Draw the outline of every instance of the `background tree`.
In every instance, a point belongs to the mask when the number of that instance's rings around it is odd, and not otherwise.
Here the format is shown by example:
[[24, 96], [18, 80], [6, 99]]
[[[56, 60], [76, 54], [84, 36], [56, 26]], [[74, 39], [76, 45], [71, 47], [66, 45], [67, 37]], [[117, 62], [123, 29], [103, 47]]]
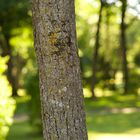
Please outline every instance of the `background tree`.
[[122, 4], [121, 11], [122, 9], [121, 13], [122, 11], [121, 17], [120, 32], [121, 30], [120, 37], [120, 44], [122, 52], [122, 66], [123, 72], [124, 88], [124, 94], [128, 93], [127, 92], [128, 86], [128, 73], [127, 58], [127, 44], [126, 40], [127, 42], [126, 37], [126, 25], [125, 20], [126, 16], [127, 4], [127, 0], [121, 0]]
[[87, 135], [85, 123], [85, 115], [83, 105], [82, 85], [81, 82], [79, 62], [77, 50], [76, 34], [75, 19], [74, 0], [67, 0], [53, 1], [55, 0], [47, 1], [43, 0], [38, 2], [35, 0], [33, 0], [32, 6], [33, 16], [34, 30], [35, 44], [35, 48], [37, 55], [39, 67], [40, 87], [40, 95], [41, 99], [42, 111], [43, 129], [44, 139], [49, 140], [53, 139], [60, 140], [66, 140], [70, 139], [77, 140], [87, 140]]
[[[129, 69], [129, 81], [127, 93], [130, 93], [122, 97], [124, 86], [122, 62], [122, 50], [120, 46], [121, 32], [120, 26], [122, 18], [122, 4], [121, 0], [102, 0], [106, 3], [102, 11], [102, 16], [99, 41], [99, 45], [97, 63], [96, 81], [95, 90], [96, 100], [89, 100], [92, 96], [91, 90], [93, 57], [94, 52], [93, 45], [95, 49], [97, 25], [99, 17], [100, 6], [100, 0], [76, 0], [76, 6], [77, 34], [78, 48], [80, 59], [80, 64], [82, 72], [83, 87], [86, 107], [87, 115], [87, 124], [89, 140], [98, 139], [98, 135], [104, 135], [105, 132], [110, 133], [116, 136], [117, 135], [124, 132], [128, 133], [139, 133], [139, 112], [136, 111], [140, 104], [140, 84], [140, 51], [139, 47], [140, 41], [140, 30], [138, 30], [140, 25], [139, 15], [140, 11], [140, 5], [139, 0], [127, 0], [127, 8], [125, 16], [125, 25], [127, 48], [127, 65]], [[19, 139], [34, 140], [42, 140], [42, 134], [40, 114], [39, 83], [37, 64], [33, 44], [33, 40], [31, 18], [32, 15], [29, 0], [24, 0], [20, 1], [14, 0], [1, 0], [0, 9], [0, 55], [10, 57], [12, 65], [7, 64], [14, 78], [13, 82], [14, 82], [18, 96], [16, 97], [9, 97], [16, 99], [16, 108], [13, 126], [9, 125], [9, 110], [12, 105], [8, 107], [4, 97], [10, 96], [8, 91], [3, 91], [3, 87], [0, 82], [0, 91], [3, 92], [0, 96], [0, 118], [0, 128], [2, 125], [2, 132], [0, 129], [0, 140], [5, 135], [10, 127], [10, 131], [8, 134], [7, 140], [15, 140]], [[55, 20], [57, 17], [52, 16], [52, 11], [50, 15], [52, 23], [48, 25], [53, 25], [55, 31], [61, 36], [59, 33], [59, 27]], [[126, 107], [136, 108], [135, 112], [129, 112], [129, 114], [122, 114]], [[7, 77], [8, 69], [1, 75]], [[0, 64], [0, 71], [7, 65]], [[51, 32], [51, 37], [54, 38], [54, 44], [59, 44], [55, 42], [55, 38]], [[53, 7], [51, 1], [49, 0], [49, 5]], [[6, 59], [2, 57], [0, 63]], [[43, 9], [40, 8], [40, 13], [43, 13]], [[1, 78], [0, 81], [8, 81]], [[48, 21], [44, 16], [41, 18]], [[6, 126], [5, 128], [5, 122], [8, 122]], [[114, 116], [114, 108], [116, 113]], [[117, 114], [116, 109], [119, 109]], [[114, 122], [116, 122], [115, 127], [114, 126]], [[66, 25], [62, 26], [65, 28]]]
[[93, 70], [91, 87], [92, 95], [93, 98], [95, 98], [95, 91], [94, 90], [96, 82], [96, 78], [97, 64], [98, 60], [97, 62], [98, 58], [98, 52], [99, 54], [98, 50], [99, 52], [100, 42], [100, 31], [101, 27], [102, 13], [103, 8], [104, 4], [105, 4], [103, 0], [100, 0], [100, 4], [99, 15], [97, 26], [96, 36], [95, 45], [93, 57], [93, 66], [92, 64], [93, 69], [92, 67]]
[[[31, 24], [30, 16], [28, 14], [28, 4], [26, 0], [23, 0], [22, 3], [15, 0], [11, 0], [6, 2], [7, 1], [3, 0], [1, 2], [0, 11], [0, 15], [1, 19], [0, 20], [0, 25], [1, 29], [0, 31], [1, 37], [0, 41], [4, 43], [3, 44], [0, 49], [1, 49], [1, 55], [4, 56], [9, 56], [9, 59], [7, 63], [8, 67], [7, 72], [6, 72], [8, 80], [12, 87], [12, 95], [16, 96], [17, 95], [17, 91], [19, 87], [19, 76], [21, 72], [21, 70], [25, 62], [23, 64], [23, 60], [21, 56], [16, 53], [15, 55], [14, 52], [14, 46], [12, 46], [10, 41], [12, 37], [17, 36], [17, 33], [13, 33], [13, 30], [19, 28], [23, 27], [24, 24], [24, 27]], [[15, 66], [20, 60], [22, 61], [18, 64], [18, 66]]]

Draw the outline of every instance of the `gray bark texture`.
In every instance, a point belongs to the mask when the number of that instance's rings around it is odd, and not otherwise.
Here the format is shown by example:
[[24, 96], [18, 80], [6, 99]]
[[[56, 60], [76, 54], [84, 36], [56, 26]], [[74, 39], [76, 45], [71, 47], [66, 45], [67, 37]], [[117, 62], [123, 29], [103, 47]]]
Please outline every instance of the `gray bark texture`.
[[76, 38], [75, 15], [74, 4], [74, 0], [32, 0], [32, 7], [34, 30], [35, 48], [37, 56], [39, 66], [40, 88], [40, 92], [42, 112], [43, 131], [44, 139], [47, 140], [87, 140], [87, 133], [85, 119], [85, 115], [83, 103], [83, 97], [82, 84], [81, 80], [79, 62], [77, 45]]

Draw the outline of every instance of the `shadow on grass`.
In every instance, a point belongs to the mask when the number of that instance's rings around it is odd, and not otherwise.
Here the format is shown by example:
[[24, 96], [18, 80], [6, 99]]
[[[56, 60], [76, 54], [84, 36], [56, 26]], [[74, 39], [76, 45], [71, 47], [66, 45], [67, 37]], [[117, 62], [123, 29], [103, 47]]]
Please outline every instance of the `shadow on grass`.
[[23, 122], [15, 122], [10, 129], [10, 131], [7, 137], [7, 140], [43, 140], [42, 134], [41, 133], [37, 128], [32, 126], [29, 122], [28, 120], [24, 120]]
[[26, 97], [17, 97], [16, 100], [17, 105], [15, 113], [14, 122], [10, 129], [9, 134], [8, 132], [7, 140], [43, 140], [42, 131], [41, 133], [41, 128], [37, 127], [36, 125], [32, 125], [31, 120], [30, 122], [30, 118], [29, 116], [31, 111], [29, 111], [29, 107], [30, 97], [28, 96], [24, 96]]
[[92, 99], [88, 98], [85, 99], [87, 109], [89, 109], [94, 110], [92, 109], [112, 108], [116, 107], [120, 108], [131, 107], [138, 107], [139, 109], [140, 105], [140, 96], [137, 96], [133, 94], [129, 94], [131, 95], [124, 96], [120, 95], [116, 95], [105, 97], [99, 97], [95, 100], [93, 101]]

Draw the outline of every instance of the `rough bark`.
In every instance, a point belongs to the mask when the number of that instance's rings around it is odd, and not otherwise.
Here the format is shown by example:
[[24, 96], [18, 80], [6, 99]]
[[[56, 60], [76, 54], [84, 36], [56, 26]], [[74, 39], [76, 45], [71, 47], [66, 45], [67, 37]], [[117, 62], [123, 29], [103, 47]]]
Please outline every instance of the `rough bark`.
[[126, 26], [125, 22], [126, 12], [127, 4], [127, 0], [121, 0], [122, 4], [122, 10], [121, 8], [122, 12], [121, 18], [120, 31], [121, 29], [120, 38], [120, 44], [122, 52], [122, 66], [123, 74], [124, 88], [124, 94], [128, 93], [127, 92], [128, 82], [128, 74], [127, 59], [127, 51], [126, 53], [127, 49], [126, 36]]
[[33, 18], [34, 30], [35, 48], [37, 56], [39, 67], [40, 89], [41, 105], [42, 111], [43, 133], [45, 140], [87, 140], [87, 134], [85, 122], [85, 116], [83, 104], [83, 94], [81, 80], [77, 47], [76, 38], [75, 17], [74, 4], [74, 0], [32, 0], [32, 6]]
[[100, 45], [100, 30], [102, 17], [103, 3], [103, 2], [104, 1], [100, 0], [100, 5], [99, 16], [98, 20], [97, 25], [96, 37], [94, 50], [93, 57], [92, 73], [92, 81], [91, 86], [92, 98], [95, 98], [95, 90], [94, 92], [96, 81], [96, 76], [97, 68], [98, 54], [99, 49]]

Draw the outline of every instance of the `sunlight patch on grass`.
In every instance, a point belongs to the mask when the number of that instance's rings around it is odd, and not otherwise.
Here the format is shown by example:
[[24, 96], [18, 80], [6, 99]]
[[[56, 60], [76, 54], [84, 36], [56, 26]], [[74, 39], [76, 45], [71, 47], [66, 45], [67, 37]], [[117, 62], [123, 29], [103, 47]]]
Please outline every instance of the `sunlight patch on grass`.
[[133, 113], [138, 111], [138, 109], [136, 108], [121, 108], [123, 109], [117, 108], [113, 108], [112, 110], [111, 108], [111, 113], [117, 113], [128, 114]]
[[133, 134], [140, 134], [140, 128], [135, 128], [133, 129], [132, 129], [126, 132], [126, 133]]
[[89, 132], [88, 134], [89, 140], [140, 140], [140, 134], [109, 134], [111, 133], [106, 134], [94, 133]]

